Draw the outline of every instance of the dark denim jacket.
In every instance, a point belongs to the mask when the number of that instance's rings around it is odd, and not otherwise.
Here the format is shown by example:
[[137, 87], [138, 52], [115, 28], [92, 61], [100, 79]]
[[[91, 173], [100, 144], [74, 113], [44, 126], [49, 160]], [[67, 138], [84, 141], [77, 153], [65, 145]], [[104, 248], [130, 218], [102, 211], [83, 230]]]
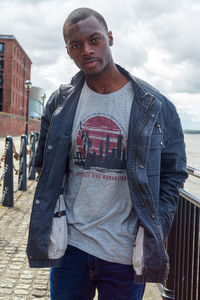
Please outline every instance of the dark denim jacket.
[[[164, 248], [164, 243], [171, 227], [179, 194], [178, 189], [187, 177], [184, 139], [180, 121], [176, 111], [174, 105], [150, 85], [140, 79], [133, 77], [121, 67], [117, 66], [121, 72], [133, 80], [134, 84], [134, 98], [131, 110], [129, 127], [127, 151], [127, 169], [129, 188], [134, 209], [139, 219], [140, 224], [144, 229], [143, 251], [144, 255], [144, 267], [143, 274], [135, 277], [135, 282], [162, 282], [166, 279], [168, 272], [168, 256]], [[71, 141], [71, 133], [77, 105], [84, 80], [83, 72], [79, 72], [72, 80], [71, 84], [63, 86], [51, 96], [45, 108], [41, 123], [39, 144], [36, 157], [36, 166], [41, 170], [33, 204], [27, 249], [30, 267], [59, 267], [63, 259], [48, 259], [48, 247], [54, 210], [58, 196], [62, 190], [63, 177], [67, 173], [68, 157]]]

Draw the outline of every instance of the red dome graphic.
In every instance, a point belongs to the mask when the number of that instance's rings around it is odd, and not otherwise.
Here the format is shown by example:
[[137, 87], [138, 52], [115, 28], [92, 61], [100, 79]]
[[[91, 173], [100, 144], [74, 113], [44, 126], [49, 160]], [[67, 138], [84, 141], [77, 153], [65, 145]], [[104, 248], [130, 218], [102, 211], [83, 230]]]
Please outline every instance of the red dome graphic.
[[84, 123], [80, 122], [79, 127], [78, 133], [76, 138], [77, 150], [76, 154], [74, 158], [76, 164], [81, 165], [86, 168], [95, 167], [118, 169], [125, 168], [125, 139], [119, 126], [112, 120], [106, 117], [100, 116], [94, 116], [85, 121]]

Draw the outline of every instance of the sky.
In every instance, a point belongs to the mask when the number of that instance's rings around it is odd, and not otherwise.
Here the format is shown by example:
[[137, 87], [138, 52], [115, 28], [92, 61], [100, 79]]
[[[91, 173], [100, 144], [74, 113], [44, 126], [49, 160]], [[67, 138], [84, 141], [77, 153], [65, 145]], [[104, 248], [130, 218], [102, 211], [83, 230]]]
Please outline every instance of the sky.
[[126, 68], [132, 74], [148, 82], [158, 89], [174, 103], [180, 116], [184, 129], [200, 129], [200, 41], [199, 36], [200, 32], [200, 0], [194, 0], [142, 0], [99, 0], [69, 0], [0, 0], [0, 34], [10, 34], [14, 35], [32, 61], [31, 80], [33, 85], [44, 88], [48, 97], [61, 84], [70, 82], [71, 78], [78, 70], [67, 54], [62, 34], [62, 29], [65, 19], [71, 11], [79, 7], [89, 7], [95, 9], [103, 15], [114, 38], [114, 43], [112, 51], [115, 62]]

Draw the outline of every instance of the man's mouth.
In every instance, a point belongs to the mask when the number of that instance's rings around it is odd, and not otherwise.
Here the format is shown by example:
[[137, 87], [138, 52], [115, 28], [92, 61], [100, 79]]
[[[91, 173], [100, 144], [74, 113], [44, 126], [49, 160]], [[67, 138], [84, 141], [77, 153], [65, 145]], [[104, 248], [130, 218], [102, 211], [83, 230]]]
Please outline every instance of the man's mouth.
[[92, 67], [96, 66], [96, 65], [98, 61], [97, 59], [89, 59], [91, 60], [87, 60], [84, 62], [84, 66], [88, 68], [92, 68]]

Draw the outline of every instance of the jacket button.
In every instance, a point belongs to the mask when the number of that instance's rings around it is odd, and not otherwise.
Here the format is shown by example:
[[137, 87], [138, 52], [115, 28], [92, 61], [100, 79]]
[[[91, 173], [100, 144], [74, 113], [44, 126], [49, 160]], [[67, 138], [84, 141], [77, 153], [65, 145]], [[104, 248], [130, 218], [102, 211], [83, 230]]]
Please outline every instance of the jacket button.
[[37, 204], [41, 203], [39, 202], [41, 201], [37, 199], [35, 202]]
[[152, 116], [153, 119], [155, 116], [155, 114], [150, 115]]
[[52, 145], [48, 145], [48, 149], [51, 150], [52, 149]]
[[155, 214], [151, 214], [151, 218], [154, 219], [156, 218], [156, 215]]
[[140, 164], [139, 168], [140, 167], [142, 169], [144, 169], [144, 165]]
[[163, 144], [162, 140], [160, 143], [161, 147]]

